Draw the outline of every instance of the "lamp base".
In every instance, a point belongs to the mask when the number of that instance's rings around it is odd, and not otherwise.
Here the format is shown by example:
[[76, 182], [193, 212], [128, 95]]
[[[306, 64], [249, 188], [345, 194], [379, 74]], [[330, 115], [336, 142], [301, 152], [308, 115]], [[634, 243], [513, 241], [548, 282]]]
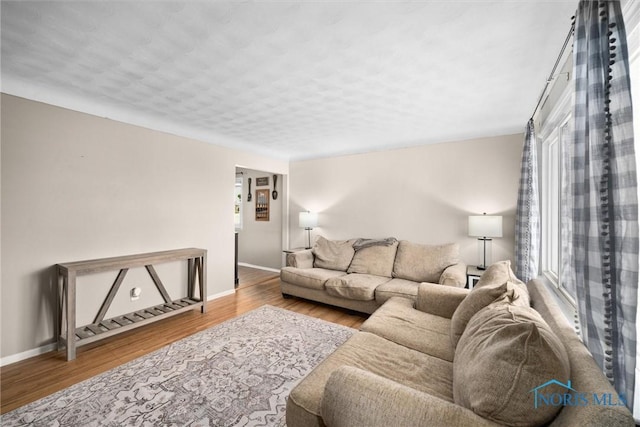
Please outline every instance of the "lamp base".
[[482, 271], [486, 270], [491, 263], [492, 255], [492, 238], [483, 237], [478, 239], [478, 253], [480, 261], [479, 266], [478, 264], [477, 269]]
[[310, 232], [312, 229], [313, 228], [307, 227], [305, 229], [308, 233], [308, 244], [306, 248], [304, 249], [311, 249], [311, 245]]

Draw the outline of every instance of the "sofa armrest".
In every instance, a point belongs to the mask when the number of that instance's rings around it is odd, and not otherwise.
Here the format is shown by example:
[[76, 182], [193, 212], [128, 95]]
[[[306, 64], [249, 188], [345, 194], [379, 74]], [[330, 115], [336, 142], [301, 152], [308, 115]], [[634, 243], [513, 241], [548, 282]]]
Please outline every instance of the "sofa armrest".
[[439, 284], [442, 285], [464, 288], [467, 284], [466, 267], [467, 267], [465, 263], [456, 263], [446, 268], [443, 272], [439, 280]]
[[342, 366], [332, 373], [325, 387], [320, 412], [325, 425], [333, 427], [342, 427], [365, 426], [371, 427], [448, 425], [453, 426], [496, 426], [496, 424], [486, 420], [467, 409], [429, 394], [419, 391], [366, 371], [354, 367]]
[[470, 291], [464, 288], [460, 288], [430, 283], [420, 283], [415, 306], [417, 310], [442, 317], [450, 319], [458, 306]]
[[308, 250], [299, 251], [287, 254], [286, 259], [286, 266], [301, 268], [313, 268], [314, 256], [312, 250], [308, 249]]

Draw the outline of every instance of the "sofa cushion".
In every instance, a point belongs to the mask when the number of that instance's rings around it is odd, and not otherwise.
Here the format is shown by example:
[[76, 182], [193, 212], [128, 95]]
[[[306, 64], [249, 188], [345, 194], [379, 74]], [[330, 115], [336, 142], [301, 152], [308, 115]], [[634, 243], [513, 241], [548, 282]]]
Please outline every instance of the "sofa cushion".
[[446, 268], [458, 262], [459, 254], [459, 245], [454, 243], [443, 245], [426, 245], [418, 244], [403, 240], [399, 244], [393, 268], [393, 277], [420, 282], [425, 282], [438, 283], [441, 275]]
[[333, 270], [346, 271], [349, 266], [350, 265], [355, 252], [353, 245], [354, 240], [346, 240], [342, 241], [334, 240], [329, 240], [319, 235], [312, 250], [315, 258], [314, 261], [314, 267], [329, 269]]
[[324, 290], [325, 283], [328, 279], [347, 274], [341, 271], [323, 269], [321, 268], [307, 268], [285, 267], [281, 269], [280, 277], [282, 281], [294, 284], [306, 288]]
[[[510, 260], [496, 262], [494, 268], [489, 267], [485, 273], [490, 272], [483, 281], [484, 273], [474, 287], [497, 286], [501, 284], [499, 278], [506, 274], [507, 280], [513, 285], [516, 292], [521, 299], [518, 301], [524, 306], [530, 306], [530, 298], [528, 289], [526, 284], [517, 277], [511, 267]], [[500, 269], [500, 273], [496, 271]]]
[[467, 284], [467, 274], [466, 276], [467, 265], [463, 262], [459, 262], [445, 268], [440, 277], [438, 283], [445, 286], [457, 287], [461, 288], [465, 288]]
[[509, 260], [505, 260], [503, 261], [499, 261], [489, 266], [484, 272], [474, 286], [474, 289], [486, 286], [497, 286], [502, 284], [507, 281], [510, 281], [517, 284], [521, 284], [524, 293], [529, 293], [525, 286], [515, 275], [513, 271]]
[[453, 363], [454, 352], [449, 339], [450, 319], [422, 312], [415, 309], [411, 300], [397, 297], [387, 301], [362, 324], [360, 330], [372, 333], [401, 345]]
[[455, 348], [469, 320], [480, 310], [497, 300], [507, 297], [508, 302], [518, 305], [525, 306], [530, 306], [530, 299], [526, 285], [516, 277], [511, 268], [509, 260], [497, 262], [488, 267], [471, 291], [459, 305], [456, 309], [452, 317], [451, 341]]
[[326, 292], [330, 295], [355, 300], [361, 300], [363, 301], [374, 300], [375, 296], [375, 291], [378, 286], [390, 280], [388, 277], [378, 276], [366, 274], [355, 274], [355, 273], [329, 279], [325, 284]]
[[382, 304], [393, 297], [403, 297], [415, 301], [418, 291], [419, 284], [420, 283], [403, 279], [395, 278], [377, 287], [375, 291], [375, 298], [378, 303]]
[[515, 283], [510, 281], [506, 281], [501, 284], [487, 284], [481, 287], [474, 287], [458, 306], [452, 316], [450, 333], [451, 339], [451, 343], [455, 348], [470, 319], [481, 310], [491, 304], [499, 300], [503, 300], [509, 303], [527, 307], [529, 303], [528, 293], [523, 293], [521, 288]]
[[[570, 373], [568, 356], [562, 343], [538, 313], [531, 308], [502, 303], [496, 303], [484, 308], [471, 319], [459, 342], [454, 354], [453, 393], [455, 402], [473, 411], [484, 418], [503, 424], [518, 426], [531, 426], [544, 424], [552, 419], [562, 407], [551, 405], [540, 405], [534, 410], [534, 390], [552, 380], [568, 383]], [[567, 390], [553, 383], [545, 385], [544, 393], [563, 393]]]
[[287, 404], [287, 424], [303, 425], [308, 426], [323, 425], [320, 415], [320, 408], [326, 384], [332, 372], [341, 366], [350, 366], [362, 369], [412, 388], [432, 395], [449, 402], [453, 402], [452, 389], [452, 363], [402, 346], [373, 334], [365, 332], [359, 332], [354, 335], [312, 371], [291, 391]]
[[392, 245], [376, 245], [363, 248], [356, 251], [352, 260], [351, 264], [348, 269], [348, 273], [357, 273], [374, 275], [388, 277], [392, 277], [392, 271], [398, 245], [396, 240]]
[[301, 268], [313, 268], [313, 262], [314, 258], [313, 254], [311, 250], [303, 250], [299, 251], [296, 251], [292, 253], [287, 253], [286, 260], [286, 266]]

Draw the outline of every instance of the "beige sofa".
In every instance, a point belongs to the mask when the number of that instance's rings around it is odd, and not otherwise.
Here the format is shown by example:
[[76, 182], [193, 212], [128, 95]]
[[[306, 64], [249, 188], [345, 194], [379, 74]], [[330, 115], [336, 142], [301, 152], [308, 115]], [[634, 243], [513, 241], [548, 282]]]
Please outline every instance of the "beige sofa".
[[[634, 426], [631, 413], [618, 399], [617, 395], [542, 283], [534, 280], [526, 286], [514, 277], [508, 262], [499, 262], [489, 268], [472, 290], [421, 283], [415, 304], [409, 299], [398, 297], [390, 299], [367, 320], [358, 332], [317, 367], [293, 389], [287, 401], [286, 418], [288, 427], [328, 426], [332, 427], [385, 426], [491, 426], [504, 425], [527, 426]], [[605, 405], [602, 396], [613, 396]]]
[[456, 287], [464, 287], [466, 283], [466, 264], [459, 262], [458, 255], [459, 249], [457, 244], [436, 245], [423, 245], [391, 238], [378, 240], [356, 239], [339, 241], [326, 239], [319, 236], [312, 249], [288, 254], [286, 262], [287, 266], [281, 269], [281, 290], [284, 297], [295, 296], [370, 314], [386, 301], [396, 295], [414, 300], [417, 296], [419, 283], [426, 282]]

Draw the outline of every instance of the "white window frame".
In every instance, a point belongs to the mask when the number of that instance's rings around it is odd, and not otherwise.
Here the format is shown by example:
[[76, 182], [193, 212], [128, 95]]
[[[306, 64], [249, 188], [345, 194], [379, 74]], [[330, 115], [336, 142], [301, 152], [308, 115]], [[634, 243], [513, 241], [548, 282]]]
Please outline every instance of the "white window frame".
[[[542, 124], [538, 139], [541, 149], [540, 181], [541, 209], [541, 272], [543, 276], [563, 298], [566, 302], [575, 308], [575, 301], [572, 295], [564, 287], [561, 278], [563, 277], [561, 216], [562, 192], [561, 186], [563, 158], [561, 133], [564, 126], [572, 122], [573, 89], [572, 85], [568, 84], [554, 107]], [[554, 173], [556, 177], [554, 191], [549, 191], [551, 184], [550, 179]], [[552, 160], [555, 155], [555, 164]]]
[[542, 187], [541, 208], [542, 254], [541, 265], [543, 275], [557, 287], [560, 279], [560, 241], [559, 225], [560, 195], [559, 186], [561, 174], [560, 163], [561, 153], [559, 135], [560, 128], [556, 128], [542, 143]]

